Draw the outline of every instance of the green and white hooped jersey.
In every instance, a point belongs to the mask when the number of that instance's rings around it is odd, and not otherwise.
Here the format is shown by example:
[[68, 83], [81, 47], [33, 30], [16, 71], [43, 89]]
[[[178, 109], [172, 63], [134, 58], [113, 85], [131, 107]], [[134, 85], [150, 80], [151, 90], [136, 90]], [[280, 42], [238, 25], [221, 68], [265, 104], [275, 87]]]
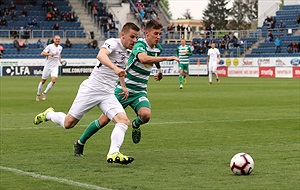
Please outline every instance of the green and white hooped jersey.
[[[126, 70], [127, 74], [125, 78], [125, 83], [129, 93], [147, 93], [147, 88], [148, 80], [150, 76], [152, 70], [153, 64], [142, 64], [137, 57], [139, 53], [145, 53], [149, 56], [158, 56], [160, 55], [162, 51], [162, 47], [158, 44], [153, 47], [155, 48], [151, 48], [147, 43], [145, 39], [139, 39], [134, 46], [132, 50], [132, 52], [129, 57], [126, 66]], [[121, 89], [121, 87], [119, 83], [118, 82], [117, 88]]]
[[[187, 45], [183, 46], [181, 45], [177, 47], [177, 51], [176, 54], [179, 58], [180, 60], [180, 64], [189, 64], [189, 56], [192, 55], [192, 51], [190, 46]], [[188, 54], [185, 53], [188, 52]]]

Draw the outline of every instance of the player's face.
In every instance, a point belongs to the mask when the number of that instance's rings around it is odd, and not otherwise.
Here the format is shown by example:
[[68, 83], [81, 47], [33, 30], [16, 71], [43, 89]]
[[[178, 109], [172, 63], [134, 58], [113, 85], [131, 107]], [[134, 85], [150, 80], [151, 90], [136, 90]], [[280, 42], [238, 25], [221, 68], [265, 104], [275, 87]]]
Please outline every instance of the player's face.
[[158, 44], [160, 38], [162, 33], [162, 29], [151, 29], [148, 31], [146, 31], [146, 36], [148, 45], [152, 47], [153, 46], [157, 44]]
[[122, 33], [123, 43], [122, 42], [123, 46], [127, 49], [131, 49], [129, 50], [133, 49], [133, 47], [137, 40], [139, 32], [138, 34], [138, 31], [137, 31], [130, 29], [129, 32], [125, 33], [124, 32]]
[[60, 37], [56, 36], [56, 38], [55, 36], [53, 40], [55, 45], [58, 45], [60, 42]]
[[185, 40], [181, 40], [181, 45], [183, 46], [187, 45], [186, 44]]
[[215, 44], [213, 42], [211, 45], [212, 50], [213, 49], [215, 48]]

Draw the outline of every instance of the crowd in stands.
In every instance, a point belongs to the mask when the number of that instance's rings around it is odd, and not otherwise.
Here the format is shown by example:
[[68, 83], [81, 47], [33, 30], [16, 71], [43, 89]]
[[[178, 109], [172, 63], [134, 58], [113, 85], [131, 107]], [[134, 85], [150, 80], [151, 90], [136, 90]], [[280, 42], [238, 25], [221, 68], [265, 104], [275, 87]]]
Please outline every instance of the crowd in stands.
[[112, 13], [108, 12], [106, 8], [106, 3], [90, 0], [85, 0], [88, 12], [92, 17], [94, 21], [95, 24], [104, 32], [111, 31], [115, 32], [117, 28], [116, 29], [116, 24], [114, 19]]
[[230, 48], [236, 48], [240, 47], [244, 44], [243, 40], [238, 39], [238, 38], [235, 32], [227, 33], [221, 38], [215, 38], [215, 35], [214, 38], [210, 32], [207, 33], [209, 36], [204, 36], [204, 38], [194, 38], [192, 41], [192, 45], [194, 48], [193, 54], [207, 54], [208, 49], [211, 48], [211, 44], [214, 43], [216, 48], [227, 50]]
[[143, 24], [144, 24], [148, 21], [152, 19], [153, 19], [159, 22], [159, 18], [157, 13], [153, 7], [151, 6], [157, 6], [157, 1], [151, 0], [136, 0], [132, 2], [134, 2], [135, 6], [139, 13], [142, 19]]

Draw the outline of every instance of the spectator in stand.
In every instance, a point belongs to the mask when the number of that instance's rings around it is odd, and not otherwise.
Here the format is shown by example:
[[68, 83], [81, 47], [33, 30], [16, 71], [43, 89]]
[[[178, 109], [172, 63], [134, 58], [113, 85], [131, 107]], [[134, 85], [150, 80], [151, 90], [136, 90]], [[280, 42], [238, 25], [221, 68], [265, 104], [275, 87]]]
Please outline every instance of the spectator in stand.
[[88, 44], [88, 46], [87, 44], [88, 48], [93, 48], [94, 49], [98, 48], [98, 41], [96, 39], [92, 39]]
[[279, 28], [285, 28], [286, 27], [286, 23], [282, 20], [280, 20]]
[[67, 38], [65, 44], [65, 48], [71, 48], [72, 47], [72, 43], [70, 42], [69, 38]]
[[15, 28], [11, 28], [10, 32], [10, 36], [14, 38], [14, 37], [19, 36], [19, 32], [15, 30], [13, 29]]
[[272, 31], [268, 31], [268, 33], [266, 41], [269, 42], [273, 42], [274, 38], [273, 34], [270, 32]]
[[23, 39], [19, 40], [19, 47], [22, 48], [26, 48], [25, 43], [21, 40]]
[[51, 12], [47, 12], [45, 16], [46, 16], [46, 20], [49, 21], [53, 20], [52, 19], [52, 15]]
[[70, 21], [72, 22], [76, 21], [76, 16], [74, 11], [71, 11], [70, 16]]
[[53, 15], [51, 16], [56, 20], [60, 20], [58, 19], [60, 15], [59, 12], [58, 8], [57, 7], [53, 7], [53, 12], [52, 10]]
[[180, 38], [183, 39], [185, 34], [185, 26], [182, 24], [180, 27], [180, 32], [181, 30], [180, 34]]
[[297, 53], [298, 51], [298, 43], [297, 42], [293, 42], [292, 47], [292, 51], [293, 53]]
[[281, 53], [281, 50], [282, 42], [279, 35], [275, 40], [274, 45], [275, 43], [276, 48], [275, 53]]
[[28, 15], [27, 9], [25, 5], [22, 10], [22, 16], [23, 16], [27, 17]]
[[7, 21], [5, 17], [6, 16], [3, 16], [0, 21], [0, 25], [3, 26], [7, 26]]
[[300, 15], [298, 15], [297, 22], [297, 24], [300, 24]]
[[266, 15], [266, 19], [264, 21], [263, 26], [265, 26], [269, 27], [271, 20], [268, 15], [267, 17]]
[[293, 53], [292, 49], [293, 43], [291, 41], [287, 46], [287, 52], [289, 53]]
[[55, 30], [59, 30], [60, 27], [58, 22], [56, 22], [53, 27], [52, 29]]
[[18, 37], [16, 37], [18, 36], [14, 37], [14, 40], [13, 43], [15, 49], [16, 47], [17, 51], [20, 51], [19, 40], [18, 42]]
[[220, 46], [221, 49], [228, 49], [228, 45], [225, 39], [223, 38], [222, 38]]
[[41, 39], [38, 39], [38, 40], [36, 44], [38, 49], [44, 48], [43, 47], [43, 43], [42, 45]]
[[5, 16], [9, 16], [11, 13], [9, 8], [7, 6], [6, 8], [5, 6], [3, 15]]
[[10, 4], [10, 10], [15, 10], [16, 7], [13, 1], [11, 1]]
[[200, 48], [200, 42], [198, 40], [194, 40], [193, 45], [194, 49], [193, 54], [200, 54], [200, 50], [201, 46]]
[[65, 19], [66, 21], [70, 21], [71, 19], [71, 15], [69, 11], [66, 11], [65, 15]]
[[15, 10], [13, 10], [11, 14], [11, 20], [16, 21], [17, 21], [17, 16], [18, 18], [17, 14], [17, 11]]
[[25, 39], [24, 46], [24, 48], [28, 49], [29, 48], [29, 44], [28, 39]]
[[268, 28], [273, 29], [275, 28], [276, 24], [276, 22], [275, 17], [270, 16], [272, 17], [270, 17], [270, 22]]
[[190, 39], [191, 37], [192, 29], [190, 25], [189, 24], [186, 28], [187, 34], [187, 39]]

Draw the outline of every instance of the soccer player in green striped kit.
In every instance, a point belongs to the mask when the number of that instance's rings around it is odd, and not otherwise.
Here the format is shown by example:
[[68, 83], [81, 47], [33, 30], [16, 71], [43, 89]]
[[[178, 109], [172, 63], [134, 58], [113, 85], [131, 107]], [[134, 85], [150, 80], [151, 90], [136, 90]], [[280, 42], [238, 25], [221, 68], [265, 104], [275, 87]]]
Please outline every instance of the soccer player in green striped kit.
[[176, 55], [178, 56], [180, 60], [180, 64], [178, 65], [179, 69], [179, 77], [180, 89], [182, 89], [184, 84], [186, 83], [186, 77], [188, 72], [189, 60], [189, 56], [192, 55], [192, 50], [190, 46], [188, 45], [186, 45], [186, 41], [183, 39], [181, 39], [181, 45], [177, 47]]
[[[162, 25], [155, 20], [151, 20], [146, 23], [145, 30], [146, 38], [139, 39], [135, 44], [129, 57], [126, 67], [126, 72], [127, 74], [125, 78], [120, 78], [115, 90], [115, 95], [125, 109], [128, 105], [134, 110], [137, 116], [132, 123], [132, 139], [135, 144], [139, 143], [141, 138], [141, 133], [140, 126], [148, 122], [151, 117], [151, 105], [147, 95], [147, 85], [152, 70], [153, 64], [155, 64], [159, 72], [154, 75], [154, 79], [158, 81], [162, 80], [162, 74], [159, 62], [166, 61], [175, 61], [180, 62], [179, 58], [175, 56], [163, 57], [159, 57], [162, 51], [162, 47], [158, 43], [162, 33]], [[75, 156], [79, 156], [83, 155], [83, 151], [84, 145], [88, 139], [100, 129], [104, 127], [110, 121], [103, 113], [100, 118], [91, 122], [82, 135], [79, 140], [76, 141], [74, 145], [74, 152]]]

